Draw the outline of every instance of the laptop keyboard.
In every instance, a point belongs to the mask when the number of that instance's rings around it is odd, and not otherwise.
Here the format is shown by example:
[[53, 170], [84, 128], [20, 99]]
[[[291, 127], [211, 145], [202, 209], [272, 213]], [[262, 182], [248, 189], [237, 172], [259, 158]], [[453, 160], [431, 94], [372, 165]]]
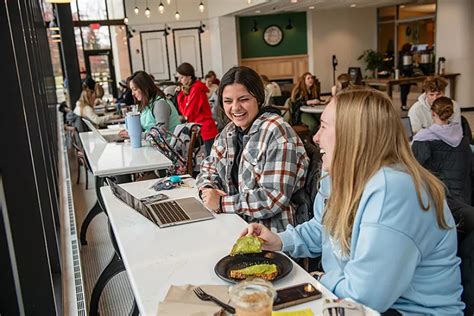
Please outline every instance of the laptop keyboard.
[[179, 222], [183, 221], [190, 220], [190, 218], [182, 208], [178, 204], [176, 201], [171, 201], [167, 202], [162, 202], [149, 205], [155, 211], [151, 213], [155, 218], [159, 220], [162, 224], [166, 224]]

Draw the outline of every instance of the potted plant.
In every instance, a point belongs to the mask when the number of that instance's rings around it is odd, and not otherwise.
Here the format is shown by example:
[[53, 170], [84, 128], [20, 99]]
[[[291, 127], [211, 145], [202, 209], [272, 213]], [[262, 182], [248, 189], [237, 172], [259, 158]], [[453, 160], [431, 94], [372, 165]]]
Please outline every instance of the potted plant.
[[365, 72], [370, 71], [372, 75], [370, 76], [372, 77], [376, 77], [377, 72], [377, 68], [381, 67], [383, 60], [383, 54], [372, 49], [368, 49], [363, 52], [363, 54], [359, 56], [357, 60], [363, 60], [361, 61], [365, 63]]

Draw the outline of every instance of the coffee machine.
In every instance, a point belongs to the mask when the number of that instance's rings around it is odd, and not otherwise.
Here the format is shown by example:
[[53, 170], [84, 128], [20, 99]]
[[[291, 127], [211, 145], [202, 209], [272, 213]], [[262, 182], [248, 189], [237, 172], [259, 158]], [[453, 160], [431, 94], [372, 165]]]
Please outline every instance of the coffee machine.
[[420, 70], [422, 71], [424, 75], [431, 75], [434, 73], [434, 69], [433, 54], [432, 50], [425, 50], [419, 52], [419, 62], [418, 62]]

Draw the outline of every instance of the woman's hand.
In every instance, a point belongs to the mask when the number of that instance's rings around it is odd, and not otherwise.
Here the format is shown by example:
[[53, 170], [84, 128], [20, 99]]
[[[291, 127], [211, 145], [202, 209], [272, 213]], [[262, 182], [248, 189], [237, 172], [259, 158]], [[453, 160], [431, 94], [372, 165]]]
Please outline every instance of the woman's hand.
[[128, 131], [124, 129], [125, 130], [121, 130], [118, 135], [122, 138], [129, 138], [129, 136]]
[[227, 195], [224, 191], [217, 189], [207, 188], [205, 188], [201, 190], [201, 195], [203, 202], [204, 205], [208, 208], [212, 210], [217, 213], [221, 213], [220, 206], [220, 200], [221, 196], [223, 196]]
[[320, 101], [318, 99], [315, 99], [311, 100], [307, 100], [306, 103], [308, 105], [316, 105], [320, 104]]
[[250, 235], [259, 237], [265, 241], [262, 247], [263, 250], [278, 251], [282, 250], [283, 245], [282, 241], [278, 235], [272, 232], [265, 226], [262, 224], [252, 223], [242, 231], [241, 236]]

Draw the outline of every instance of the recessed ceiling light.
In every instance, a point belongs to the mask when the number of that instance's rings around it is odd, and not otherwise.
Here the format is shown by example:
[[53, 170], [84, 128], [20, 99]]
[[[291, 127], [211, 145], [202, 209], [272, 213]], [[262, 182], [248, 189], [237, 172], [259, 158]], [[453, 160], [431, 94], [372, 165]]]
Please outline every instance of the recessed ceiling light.
[[255, 13], [261, 13], [261, 10], [256, 10]]
[[405, 8], [405, 5], [400, 5], [400, 8]]
[[356, 4], [351, 4], [350, 7], [353, 8], [357, 6]]
[[314, 6], [309, 6], [309, 9], [312, 10], [316, 7]]
[[299, 1], [297, 0], [291, 0], [291, 3], [297, 3]]

